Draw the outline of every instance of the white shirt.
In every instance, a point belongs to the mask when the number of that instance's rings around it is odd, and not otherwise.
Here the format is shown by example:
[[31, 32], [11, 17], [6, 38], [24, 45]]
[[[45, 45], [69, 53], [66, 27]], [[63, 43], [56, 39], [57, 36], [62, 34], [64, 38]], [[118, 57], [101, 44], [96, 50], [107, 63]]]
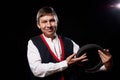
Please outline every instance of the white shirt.
[[[40, 54], [37, 48], [30, 39], [28, 42], [27, 51], [27, 56], [30, 68], [34, 75], [38, 77], [44, 77], [52, 74], [58, 72], [65, 70], [68, 66], [66, 60], [56, 63], [48, 62], [50, 63], [41, 63], [41, 59]], [[47, 42], [51, 50], [55, 53], [57, 54], [55, 54], [59, 59], [61, 56], [62, 51], [61, 53], [61, 51], [60, 42], [57, 35], [56, 34], [56, 38], [53, 40], [50, 39], [52, 38], [48, 38], [43, 35], [43, 36]], [[72, 40], [73, 44], [73, 53], [77, 53], [78, 49], [79, 51], [79, 46], [73, 41]], [[106, 68], [103, 66], [100, 68], [103, 70]], [[56, 48], [56, 52], [54, 48], [54, 46]]]

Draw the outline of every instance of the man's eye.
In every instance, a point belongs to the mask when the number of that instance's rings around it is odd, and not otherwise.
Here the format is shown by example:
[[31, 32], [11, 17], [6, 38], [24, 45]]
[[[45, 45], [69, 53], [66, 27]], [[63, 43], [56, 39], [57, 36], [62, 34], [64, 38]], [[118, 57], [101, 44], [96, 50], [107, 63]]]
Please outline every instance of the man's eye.
[[42, 23], [47, 23], [47, 21], [42, 21]]
[[55, 22], [54, 18], [53, 20], [50, 20], [50, 22]]

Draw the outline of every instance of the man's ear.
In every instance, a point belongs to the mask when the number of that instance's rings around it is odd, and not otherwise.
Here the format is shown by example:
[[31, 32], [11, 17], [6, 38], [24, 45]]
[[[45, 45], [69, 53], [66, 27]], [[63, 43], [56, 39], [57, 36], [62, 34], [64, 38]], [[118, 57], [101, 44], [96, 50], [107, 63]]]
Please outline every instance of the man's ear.
[[41, 28], [39, 23], [37, 23], [37, 27], [40, 29]]

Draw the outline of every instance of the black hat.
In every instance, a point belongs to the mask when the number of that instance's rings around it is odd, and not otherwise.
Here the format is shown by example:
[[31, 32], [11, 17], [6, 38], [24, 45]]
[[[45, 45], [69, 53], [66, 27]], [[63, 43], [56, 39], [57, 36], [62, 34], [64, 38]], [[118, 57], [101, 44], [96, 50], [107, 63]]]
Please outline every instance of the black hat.
[[83, 62], [83, 66], [86, 72], [95, 72], [102, 66], [102, 62], [100, 57], [98, 53], [98, 50], [102, 50], [104, 49], [100, 46], [96, 44], [87, 44], [83, 46], [82, 46], [77, 53], [76, 57], [78, 57], [85, 53], [87, 53], [87, 55], [88, 61]]

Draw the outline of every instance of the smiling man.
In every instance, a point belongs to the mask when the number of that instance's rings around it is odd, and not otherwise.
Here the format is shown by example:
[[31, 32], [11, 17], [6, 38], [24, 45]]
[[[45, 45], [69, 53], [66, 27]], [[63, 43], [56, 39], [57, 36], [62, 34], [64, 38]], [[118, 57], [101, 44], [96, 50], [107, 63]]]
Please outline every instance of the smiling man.
[[[36, 19], [37, 19], [37, 24], [38, 28], [42, 31], [42, 34], [33, 37], [28, 41], [27, 56], [30, 68], [33, 74], [34, 74], [35, 80], [80, 80], [81, 76], [82, 77], [80, 72], [81, 72], [82, 69], [80, 65], [81, 64], [86, 61], [88, 60], [87, 57], [86, 53], [82, 54], [80, 57], [76, 57], [76, 54], [80, 48], [78, 44], [77, 44], [72, 40], [71, 39], [64, 36], [62, 36], [56, 33], [58, 24], [58, 18], [56, 13], [52, 7], [43, 7], [38, 11]], [[108, 70], [111, 65], [111, 61], [112, 57], [110, 54], [108, 49], [104, 49], [103, 51], [99, 50], [98, 53], [99, 54], [101, 59], [103, 63], [103, 64], [99, 70], [99, 71], [104, 70]]]

